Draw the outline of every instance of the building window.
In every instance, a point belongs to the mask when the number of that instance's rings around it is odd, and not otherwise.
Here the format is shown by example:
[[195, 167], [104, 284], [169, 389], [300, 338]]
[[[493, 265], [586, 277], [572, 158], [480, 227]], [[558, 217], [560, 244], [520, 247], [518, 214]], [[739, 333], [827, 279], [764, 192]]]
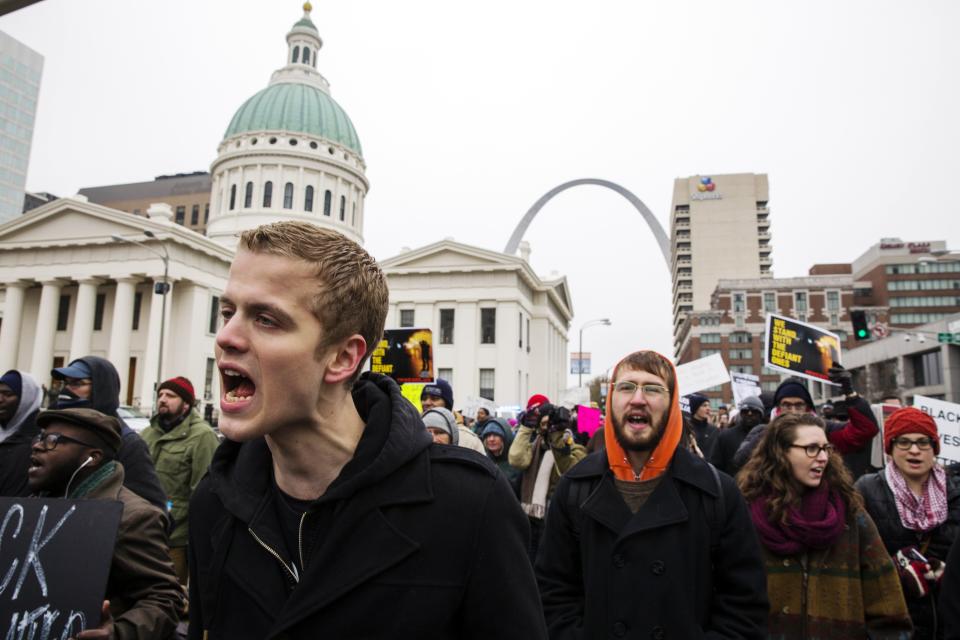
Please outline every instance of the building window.
[[839, 317], [838, 313], [831, 313], [830, 316], [830, 324], [831, 326], [835, 326], [839, 324]]
[[519, 340], [518, 347], [522, 349], [523, 345], [523, 315], [521, 311], [518, 315], [518, 338]]
[[139, 330], [140, 319], [142, 306], [142, 300], [143, 296], [142, 292], [136, 292], [134, 298], [132, 328], [133, 331]]
[[960, 306], [960, 297], [950, 296], [902, 296], [900, 297], [891, 297], [889, 301], [890, 307], [936, 307], [945, 306], [949, 307], [956, 306]]
[[836, 330], [835, 332], [840, 342], [842, 343], [846, 342], [847, 338], [847, 335], [845, 331], [841, 330]]
[[706, 357], [721, 353], [720, 349], [700, 349], [700, 357]]
[[938, 321], [951, 314], [941, 313], [894, 313], [890, 315], [890, 322], [895, 325], [904, 324], [921, 324]]
[[914, 371], [914, 378], [915, 386], [930, 386], [943, 384], [941, 361], [941, 352], [937, 350], [910, 357]]
[[807, 296], [806, 292], [794, 292], [794, 305], [796, 313], [800, 316], [806, 317], [807, 309]]
[[730, 334], [729, 339], [730, 343], [744, 344], [748, 344], [752, 342], [752, 335], [747, 332], [735, 332]]
[[452, 387], [453, 383], [453, 368], [438, 368], [437, 373], [438, 378], [442, 379], [451, 384]]
[[106, 296], [105, 294], [97, 294], [95, 301], [94, 321], [93, 330], [96, 331], [101, 331], [103, 326]]
[[777, 313], [776, 293], [772, 292], [764, 292], [763, 297], [763, 307], [765, 313]]
[[746, 310], [745, 297], [745, 293], [733, 293], [733, 311], [736, 313], [741, 313]]
[[67, 328], [69, 315], [70, 297], [69, 295], [61, 295], [59, 298], [57, 320], [57, 326], [56, 324], [57, 331], [65, 331]]
[[299, 60], [299, 46], [295, 46], [293, 50], [293, 54], [292, 61], [293, 63], [297, 63]]
[[454, 333], [455, 309], [440, 309], [440, 333], [439, 340], [440, 344], [454, 344]]
[[339, 217], [341, 221], [345, 221], [346, 205], [346, 200], [345, 196], [341, 195], [340, 198], [340, 202]]
[[272, 181], [268, 181], [264, 184], [263, 201], [263, 208], [270, 208], [272, 205]]
[[730, 365], [728, 368], [730, 372], [742, 373], [749, 374], [753, 374], [754, 369], [752, 365]]
[[530, 335], [530, 318], [526, 318], [526, 339], [527, 345], [526, 350], [529, 354], [531, 350]]
[[496, 308], [484, 308], [480, 310], [481, 312], [481, 344], [495, 344], [496, 340]]
[[235, 210], [236, 194], [237, 189], [235, 184], [231, 185], [229, 203], [229, 210]]
[[209, 217], [209, 203], [205, 203], [204, 214], [204, 224], [206, 225], [208, 221]]
[[289, 182], [285, 184], [284, 191], [283, 208], [288, 209], [292, 209], [293, 203], [293, 194], [294, 188], [293, 183]]
[[495, 370], [481, 368], [479, 371], [479, 396], [491, 401], [495, 400], [494, 394], [495, 384]]
[[827, 310], [831, 312], [838, 312], [840, 308], [840, 293], [837, 291], [827, 291], [826, 296]]
[[401, 309], [400, 312], [400, 328], [410, 327], [414, 326], [414, 309]]
[[310, 48], [305, 46], [303, 49], [303, 64], [310, 64]]
[[207, 358], [206, 361], [205, 375], [204, 390], [204, 399], [210, 401], [213, 396], [212, 389], [213, 379], [215, 368], [215, 358]]
[[245, 186], [244, 203], [244, 208], [248, 208], [252, 207], [253, 197], [253, 181], [248, 181]]
[[314, 190], [314, 186], [307, 186], [305, 190], [305, 195], [304, 210], [307, 212], [312, 212], [313, 208]]
[[352, 217], [351, 224], [352, 226], [356, 226], [356, 202], [352, 202]]
[[176, 206], [175, 220], [176, 224], [183, 225], [185, 222], [185, 206]]
[[215, 334], [218, 329], [220, 314], [220, 300], [219, 296], [213, 295], [211, 299], [210, 311], [208, 321], [208, 334]]
[[718, 333], [705, 333], [700, 335], [700, 342], [703, 344], [719, 344], [721, 341], [721, 335]]
[[331, 215], [332, 199], [332, 193], [330, 190], [326, 190], [324, 196], [324, 203], [323, 214], [328, 217]]
[[752, 360], [753, 356], [752, 353], [752, 349], [746, 348], [739, 349], [731, 349], [729, 352], [729, 358], [736, 360]]
[[199, 205], [195, 203], [192, 207], [191, 216], [191, 225], [194, 226], [198, 225], [199, 221]]

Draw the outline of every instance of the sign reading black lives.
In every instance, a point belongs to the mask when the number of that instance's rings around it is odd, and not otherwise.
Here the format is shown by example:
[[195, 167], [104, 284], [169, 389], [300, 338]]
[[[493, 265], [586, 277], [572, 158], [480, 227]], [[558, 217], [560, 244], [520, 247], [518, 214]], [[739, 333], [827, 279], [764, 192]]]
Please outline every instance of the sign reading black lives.
[[765, 346], [765, 366], [795, 375], [831, 384], [828, 378], [828, 371], [835, 364], [840, 364], [840, 341], [837, 335], [813, 325], [787, 317], [768, 313], [767, 319]]
[[119, 523], [123, 506], [119, 501], [24, 498], [0, 498], [0, 637], [6, 639], [65, 640], [88, 628], [100, 626], [101, 611]]
[[386, 374], [399, 383], [425, 383], [434, 381], [432, 345], [432, 333], [430, 329], [418, 328], [404, 328], [402, 329], [385, 329], [383, 338], [372, 352], [371, 359], [371, 372]]

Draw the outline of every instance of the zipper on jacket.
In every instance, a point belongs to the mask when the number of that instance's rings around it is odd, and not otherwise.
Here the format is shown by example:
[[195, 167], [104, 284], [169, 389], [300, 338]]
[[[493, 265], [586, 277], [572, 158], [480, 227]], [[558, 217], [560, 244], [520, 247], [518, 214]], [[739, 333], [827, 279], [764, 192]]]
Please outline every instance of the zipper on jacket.
[[259, 538], [252, 528], [248, 527], [248, 531], [257, 542], [269, 553], [277, 559], [284, 568], [286, 573], [291, 579], [294, 586], [299, 583], [299, 578], [295, 564], [291, 570], [291, 568], [274, 549], [270, 547]]
[[303, 539], [303, 527], [306, 517], [310, 513], [307, 511], [302, 514], [298, 531], [298, 547], [301, 564], [300, 565], [301, 568], [305, 569], [305, 563], [303, 553], [303, 547], [302, 543]]

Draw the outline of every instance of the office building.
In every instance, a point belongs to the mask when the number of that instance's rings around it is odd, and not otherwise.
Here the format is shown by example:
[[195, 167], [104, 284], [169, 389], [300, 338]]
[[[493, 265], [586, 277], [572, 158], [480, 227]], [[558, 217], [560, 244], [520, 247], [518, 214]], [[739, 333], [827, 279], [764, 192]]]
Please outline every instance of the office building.
[[201, 171], [158, 176], [152, 181], [82, 188], [78, 193], [90, 202], [136, 215], [145, 217], [150, 206], [155, 203], [164, 203], [170, 205], [174, 212], [173, 222], [202, 234], [205, 232], [209, 216], [211, 180], [209, 173]]
[[44, 57], [0, 30], [0, 224], [19, 216], [23, 210], [27, 175]]

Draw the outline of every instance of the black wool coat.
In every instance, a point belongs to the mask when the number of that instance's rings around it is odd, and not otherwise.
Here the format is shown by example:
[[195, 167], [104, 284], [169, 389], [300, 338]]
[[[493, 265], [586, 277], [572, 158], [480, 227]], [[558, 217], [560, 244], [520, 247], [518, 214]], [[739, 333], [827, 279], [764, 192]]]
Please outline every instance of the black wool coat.
[[418, 414], [391, 379], [366, 373], [354, 387], [353, 399], [366, 426], [357, 451], [375, 441], [379, 448], [366, 464], [346, 466], [339, 477], [309, 509], [301, 525], [300, 571], [293, 571], [274, 505], [270, 451], [262, 439], [241, 444], [225, 440], [215, 455], [208, 474], [195, 491], [190, 508], [190, 639], [225, 639], [406, 638], [443, 639], [546, 639], [546, 631], [533, 572], [526, 554], [529, 535], [527, 520], [502, 473], [486, 457], [462, 447], [433, 444]]
[[[960, 537], [960, 474], [948, 473], [947, 482], [948, 516], [946, 521], [930, 532], [922, 533], [907, 529], [903, 526], [896, 505], [893, 493], [886, 480], [885, 473], [881, 471], [861, 477], [855, 485], [863, 497], [866, 510], [875, 523], [888, 553], [894, 555], [903, 548], [913, 546], [921, 550], [925, 557], [946, 561], [951, 547]], [[914, 628], [914, 639], [921, 640], [943, 637], [943, 630], [933, 606], [939, 595], [939, 590], [934, 584], [931, 595], [920, 598], [913, 597], [908, 592], [904, 593]]]
[[636, 514], [632, 514], [616, 488], [603, 450], [590, 455], [563, 476], [549, 508], [544, 536], [535, 566], [551, 640], [576, 640], [592, 638], [695, 639], [700, 638], [765, 638], [768, 607], [765, 570], [759, 543], [742, 496], [729, 476], [719, 473], [725, 509], [717, 535], [711, 540], [709, 508], [719, 515], [717, 481], [708, 465], [685, 449], [677, 449], [671, 465], [650, 497]]

